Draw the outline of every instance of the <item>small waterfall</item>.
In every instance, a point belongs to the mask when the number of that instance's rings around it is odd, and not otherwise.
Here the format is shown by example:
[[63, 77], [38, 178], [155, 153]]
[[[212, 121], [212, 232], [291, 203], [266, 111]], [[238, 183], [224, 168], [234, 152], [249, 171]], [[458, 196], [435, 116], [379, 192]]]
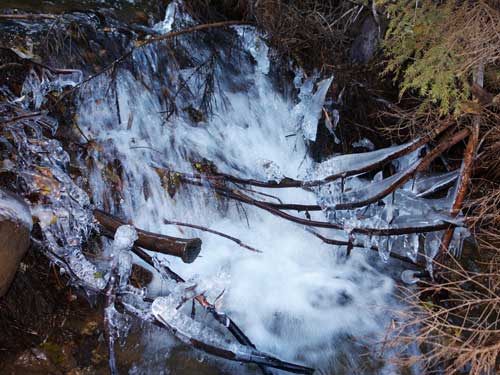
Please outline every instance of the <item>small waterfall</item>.
[[[89, 175], [94, 204], [127, 218], [137, 227], [148, 231], [182, 237], [195, 236], [203, 240], [202, 255], [192, 264], [187, 265], [176, 259], [168, 259], [169, 265], [187, 279], [216, 286], [224, 292], [220, 306], [238, 322], [257, 347], [288, 360], [296, 360], [328, 369], [340, 341], [351, 335], [376, 335], [383, 332], [385, 307], [392, 290], [392, 280], [369, 265], [362, 254], [356, 253], [346, 260], [341, 255], [342, 249], [324, 243], [300, 227], [248, 205], [226, 200], [205, 187], [174, 184], [169, 195], [168, 182], [157, 170], [164, 168], [195, 174], [212, 164], [219, 172], [232, 174], [242, 178], [277, 179], [281, 176], [300, 178], [305, 176], [313, 164], [299, 123], [305, 117], [317, 124], [318, 118], [311, 105], [321, 108], [324, 100], [324, 90], [311, 79], [297, 78], [296, 83], [301, 92], [301, 101], [278, 90], [267, 46], [258, 34], [249, 27], [235, 27], [223, 44], [214, 46], [192, 38], [182, 38], [176, 41], [176, 51], [185, 51], [197, 63], [195, 67], [179, 62], [165, 52], [163, 45], [152, 45], [133, 53], [133, 69], [117, 68], [116, 77], [102, 76], [88, 83], [80, 92], [78, 106], [78, 124], [87, 137], [96, 142], [95, 151], [88, 154], [84, 163], [93, 167]], [[249, 251], [225, 239], [202, 231], [165, 224], [164, 219], [196, 224], [226, 233], [262, 251], [258, 253]], [[279, 200], [306, 204], [317, 201], [314, 192], [301, 189], [278, 189], [272, 192]], [[159, 280], [150, 292], [161, 296], [168, 292]], [[198, 64], [206, 64], [213, 72], [213, 85], [207, 88], [207, 72]], [[169, 29], [173, 23], [171, 18], [157, 26]], [[323, 212], [311, 212], [312, 217], [321, 220]], [[204, 106], [212, 110], [207, 116], [200, 109]], [[212, 91], [207, 100], [207, 89]]]
[[[12, 139], [1, 139], [4, 148], [16, 154], [15, 163], [4, 163], [3, 168], [13, 170], [23, 178], [33, 199], [33, 213], [42, 232], [48, 256], [71, 276], [72, 281], [90, 293], [103, 293], [114, 271], [127, 276], [130, 272], [129, 255], [116, 242], [102, 238], [103, 254], [90, 260], [81, 249], [97, 229], [91, 210], [102, 209], [145, 231], [178, 237], [199, 237], [203, 242], [201, 255], [190, 265], [180, 259], [151, 253], [154, 266], [168, 265], [187, 281], [178, 287], [154, 270], [155, 277], [146, 291], [120, 284], [120, 291], [131, 296], [129, 307], [146, 321], [155, 315], [161, 323], [166, 314], [183, 325], [190, 312], [187, 304], [179, 310], [188, 313], [181, 319], [171, 305], [199, 293], [236, 322], [258, 349], [287, 361], [301, 363], [318, 369], [320, 373], [394, 373], [399, 370], [375, 358], [361, 359], [361, 351], [374, 355], [373, 344], [383, 338], [396, 306], [393, 277], [402, 270], [399, 263], [384, 267], [392, 254], [416, 262], [424, 250], [432, 259], [436, 254], [443, 231], [430, 230], [423, 240], [418, 228], [461, 224], [447, 215], [456, 187], [444, 198], [427, 200], [427, 196], [454, 183], [458, 171], [429, 176], [419, 175], [409, 180], [409, 172], [419, 171], [426, 139], [360, 154], [338, 155], [317, 163], [308, 154], [309, 143], [314, 141], [332, 77], [321, 80], [318, 73], [308, 77], [302, 71], [278, 65], [263, 36], [247, 25], [183, 35], [173, 40], [144, 44], [107, 72], [84, 82], [80, 71], [30, 73], [25, 81], [22, 96], [0, 106], [0, 116], [23, 119], [7, 127]], [[59, 124], [41, 110], [48, 93], [61, 93], [77, 84], [74, 121], [85, 142], [76, 146], [71, 158], [54, 135]], [[302, 223], [288, 221], [241, 199], [227, 199], [228, 190], [236, 197], [243, 192], [251, 201], [312, 206], [293, 213]], [[195, 24], [176, 0], [169, 5], [165, 20], [150, 29], [160, 35]], [[225, 332], [203, 312], [183, 331], [213, 341]], [[243, 180], [302, 182], [290, 188], [269, 189], [221, 179], [214, 181], [202, 176], [224, 174]], [[149, 352], [173, 352], [181, 343], [162, 331], [147, 339]], [[130, 323], [114, 306], [105, 310], [112, 329], [124, 334]], [[154, 356], [155, 360], [137, 364], [130, 373], [159, 373], [165, 362]], [[369, 176], [367, 166], [392, 162], [394, 173], [385, 179], [382, 172]], [[231, 366], [210, 357], [216, 365], [232, 373], [254, 373], [254, 366]], [[466, 233], [462, 227], [456, 231], [451, 249], [457, 252]], [[334, 136], [340, 113], [332, 111], [333, 124], [326, 124]], [[333, 224], [328, 228], [309, 228], [307, 221]], [[401, 184], [389, 194], [382, 194], [397, 182]], [[132, 259], [144, 267], [154, 269], [136, 257]], [[393, 235], [382, 232], [389, 229], [401, 230]], [[182, 176], [195, 176], [191, 184]], [[69, 173], [77, 166], [81, 174]], [[413, 282], [414, 273], [404, 274]], [[369, 139], [362, 143], [373, 149]], [[339, 178], [324, 181], [333, 175]]]

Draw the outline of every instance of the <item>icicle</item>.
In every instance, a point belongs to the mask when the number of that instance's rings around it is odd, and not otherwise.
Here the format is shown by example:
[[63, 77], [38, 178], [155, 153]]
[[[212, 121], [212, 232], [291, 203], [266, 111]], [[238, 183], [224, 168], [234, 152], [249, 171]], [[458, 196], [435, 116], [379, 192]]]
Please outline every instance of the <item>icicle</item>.
[[404, 247], [406, 250], [406, 254], [408, 258], [415, 262], [417, 261], [419, 246], [419, 235], [417, 234], [412, 234], [408, 235], [404, 235]]
[[465, 227], [458, 227], [454, 229], [453, 237], [449, 246], [449, 251], [456, 257], [460, 257], [461, 255], [464, 239], [470, 236], [470, 234], [469, 230]]
[[439, 252], [440, 247], [441, 243], [441, 239], [443, 235], [443, 230], [438, 232], [433, 232], [425, 234], [425, 244], [424, 249], [426, 256], [426, 267], [430, 274], [433, 275], [433, 269], [432, 262], [435, 257]]
[[391, 250], [389, 246], [389, 237], [387, 236], [381, 236], [379, 239], [379, 255], [382, 261], [385, 263], [388, 261]]
[[365, 236], [363, 240], [363, 244], [364, 248], [370, 248], [372, 245], [372, 240], [371, 236], [367, 236], [369, 235]]
[[294, 107], [293, 111], [302, 130], [305, 139], [311, 141], [316, 141], [318, 121], [320, 119], [326, 95], [333, 79], [333, 77], [318, 82], [316, 92], [312, 94], [313, 81], [311, 79], [307, 79], [301, 88], [299, 96], [302, 101]]

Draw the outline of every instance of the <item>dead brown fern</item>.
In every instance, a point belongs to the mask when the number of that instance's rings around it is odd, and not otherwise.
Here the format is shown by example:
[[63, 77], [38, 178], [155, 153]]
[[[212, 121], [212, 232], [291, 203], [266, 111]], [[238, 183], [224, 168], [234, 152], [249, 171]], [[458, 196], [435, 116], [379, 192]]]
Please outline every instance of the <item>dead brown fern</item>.
[[403, 299], [408, 308], [399, 312], [398, 324], [394, 325], [390, 346], [403, 346], [407, 347], [417, 344], [420, 353], [397, 358], [397, 362], [406, 366], [411, 366], [418, 362], [429, 373], [440, 370], [449, 375], [465, 372], [472, 375], [497, 374], [500, 369], [500, 272], [499, 264], [500, 254], [496, 249], [480, 266], [481, 270], [469, 271], [456, 260], [449, 266], [442, 264], [443, 271], [439, 283], [424, 283], [416, 290], [402, 289]]

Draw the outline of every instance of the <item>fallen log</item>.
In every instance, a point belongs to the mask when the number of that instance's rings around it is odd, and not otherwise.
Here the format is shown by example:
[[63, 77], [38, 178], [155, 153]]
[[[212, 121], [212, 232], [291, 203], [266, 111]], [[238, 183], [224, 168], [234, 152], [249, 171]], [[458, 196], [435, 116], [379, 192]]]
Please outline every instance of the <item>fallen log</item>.
[[[185, 239], [148, 232], [137, 228], [138, 239], [135, 243], [135, 245], [152, 251], [181, 258], [186, 263], [192, 263], [197, 257], [201, 250], [201, 241], [199, 238]], [[101, 210], [95, 209], [93, 213], [95, 218], [102, 227], [106, 229], [104, 232], [106, 236], [113, 238], [115, 231], [122, 225], [128, 224], [121, 220]]]

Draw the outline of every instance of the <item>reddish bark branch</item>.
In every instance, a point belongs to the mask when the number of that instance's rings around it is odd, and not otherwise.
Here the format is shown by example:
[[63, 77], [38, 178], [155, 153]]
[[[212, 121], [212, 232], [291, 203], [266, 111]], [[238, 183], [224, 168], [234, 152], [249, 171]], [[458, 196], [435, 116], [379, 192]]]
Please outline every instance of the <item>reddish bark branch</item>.
[[334, 208], [337, 210], [346, 210], [366, 206], [376, 202], [388, 195], [407, 182], [418, 173], [423, 171], [429, 167], [433, 161], [445, 151], [454, 145], [466, 138], [470, 133], [469, 129], [465, 129], [450, 137], [449, 139], [443, 141], [429, 152], [420, 162], [416, 167], [411, 169], [406, 173], [402, 175], [392, 184], [380, 192], [366, 199], [353, 202], [340, 203], [336, 204]]
[[339, 179], [368, 172], [381, 167], [389, 162], [416, 150], [435, 138], [453, 125], [451, 121], [447, 121], [430, 133], [419, 140], [411, 143], [403, 149], [389, 155], [381, 160], [370, 165], [336, 174], [332, 175], [320, 180], [310, 181], [302, 181], [289, 178], [285, 178], [279, 182], [273, 181], [261, 181], [253, 179], [245, 179], [222, 173], [218, 173], [211, 175], [193, 174], [190, 178], [198, 179], [219, 180], [267, 188], [283, 188], [306, 187], [311, 187], [321, 185]]
[[[345, 230], [341, 224], [320, 221], [310, 220], [297, 217], [284, 212], [274, 207], [271, 203], [256, 200], [246, 195], [239, 191], [212, 185], [213, 190], [222, 196], [239, 201], [243, 203], [257, 207], [290, 221], [310, 227], [316, 227], [340, 230]], [[450, 222], [443, 222], [439, 224], [431, 224], [423, 226], [413, 227], [391, 227], [385, 228], [357, 227], [353, 228], [351, 232], [360, 234], [385, 236], [433, 232], [455, 227], [458, 225]], [[195, 186], [206, 187], [203, 183], [186, 178], [179, 174], [177, 175], [185, 182]]]
[[[472, 129], [471, 135], [467, 144], [464, 156], [464, 159], [460, 176], [458, 190], [450, 212], [452, 217], [456, 217], [460, 212], [467, 193], [472, 171], [474, 161], [479, 140], [479, 124], [475, 124]], [[454, 234], [454, 228], [448, 228], [442, 238], [440, 249], [440, 255], [446, 254]]]

